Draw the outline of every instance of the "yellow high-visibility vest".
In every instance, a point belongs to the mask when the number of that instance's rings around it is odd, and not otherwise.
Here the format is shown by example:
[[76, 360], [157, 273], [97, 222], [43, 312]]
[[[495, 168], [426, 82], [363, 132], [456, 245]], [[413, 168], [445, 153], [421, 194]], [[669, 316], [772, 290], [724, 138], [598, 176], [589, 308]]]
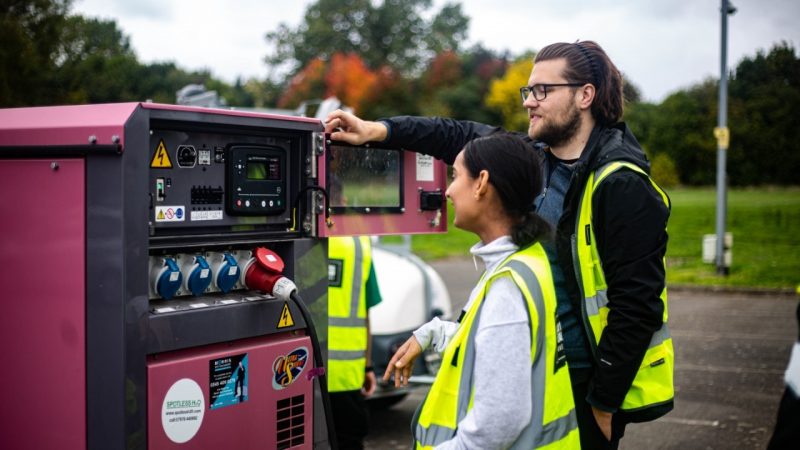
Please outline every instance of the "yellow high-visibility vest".
[[[609, 174], [624, 168], [636, 172], [647, 178], [654, 188], [661, 196], [666, 206], [670, 207], [669, 197], [641, 168], [629, 162], [612, 162], [590, 174], [580, 204], [575, 236], [572, 240], [573, 260], [577, 254], [578, 262], [576, 274], [583, 299], [582, 311], [584, 323], [589, 325], [589, 339], [593, 353], [596, 354], [596, 347], [607, 324], [608, 308], [607, 286], [595, 239], [592, 222], [592, 196], [599, 185]], [[626, 412], [635, 412], [672, 402], [674, 397], [673, 379], [674, 361], [673, 345], [668, 325], [667, 290], [665, 286], [660, 296], [663, 303], [663, 325], [654, 335], [634, 380], [624, 399], [620, 409]]]
[[329, 271], [328, 302], [328, 391], [333, 392], [359, 390], [364, 382], [366, 362], [365, 353], [367, 349], [366, 304], [366, 285], [371, 265], [371, 249], [368, 237], [333, 237], [328, 239], [328, 267]]
[[501, 277], [509, 277], [521, 291], [525, 300], [531, 336], [532, 403], [531, 420], [512, 446], [513, 449], [580, 449], [579, 434], [567, 364], [557, 364], [557, 332], [556, 301], [550, 266], [542, 246], [537, 243], [515, 253], [502, 263], [495, 272], [480, 281], [478, 293], [444, 352], [442, 365], [430, 390], [412, 424], [417, 449], [428, 449], [454, 438], [459, 423], [471, 408], [474, 400], [473, 383], [477, 321], [491, 283]]

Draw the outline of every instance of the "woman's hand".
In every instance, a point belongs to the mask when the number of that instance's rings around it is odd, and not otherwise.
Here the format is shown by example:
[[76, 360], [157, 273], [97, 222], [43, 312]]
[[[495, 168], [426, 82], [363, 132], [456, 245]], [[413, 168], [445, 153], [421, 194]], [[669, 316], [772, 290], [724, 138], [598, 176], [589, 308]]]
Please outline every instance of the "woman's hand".
[[333, 140], [346, 142], [353, 145], [360, 145], [366, 142], [373, 141], [384, 141], [387, 135], [387, 130], [385, 125], [379, 122], [365, 121], [350, 113], [341, 110], [337, 110], [330, 113], [325, 121], [325, 132], [331, 134], [330, 138]]
[[397, 351], [393, 356], [387, 366], [383, 379], [387, 383], [394, 371], [394, 383], [395, 387], [406, 386], [411, 375], [415, 359], [422, 353], [422, 349], [416, 338], [412, 335]]

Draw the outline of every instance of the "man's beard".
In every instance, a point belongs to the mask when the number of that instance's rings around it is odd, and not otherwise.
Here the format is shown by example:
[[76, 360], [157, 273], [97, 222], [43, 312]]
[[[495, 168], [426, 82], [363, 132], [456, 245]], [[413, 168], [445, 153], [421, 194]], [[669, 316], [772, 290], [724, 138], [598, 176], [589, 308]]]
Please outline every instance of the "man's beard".
[[536, 135], [531, 137], [537, 140], [541, 141], [552, 147], [559, 147], [571, 140], [575, 136], [579, 129], [581, 121], [580, 114], [578, 108], [572, 105], [567, 114], [566, 120], [560, 123], [543, 123], [541, 128]]

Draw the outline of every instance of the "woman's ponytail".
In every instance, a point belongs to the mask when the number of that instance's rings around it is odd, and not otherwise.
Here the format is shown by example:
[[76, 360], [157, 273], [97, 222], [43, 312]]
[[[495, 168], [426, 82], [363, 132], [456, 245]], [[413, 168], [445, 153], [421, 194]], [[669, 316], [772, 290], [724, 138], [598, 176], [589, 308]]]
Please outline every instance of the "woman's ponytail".
[[533, 211], [530, 210], [521, 217], [521, 221], [513, 226], [511, 232], [511, 238], [514, 243], [522, 249], [536, 242], [548, 240], [552, 239], [552, 228], [544, 219]]

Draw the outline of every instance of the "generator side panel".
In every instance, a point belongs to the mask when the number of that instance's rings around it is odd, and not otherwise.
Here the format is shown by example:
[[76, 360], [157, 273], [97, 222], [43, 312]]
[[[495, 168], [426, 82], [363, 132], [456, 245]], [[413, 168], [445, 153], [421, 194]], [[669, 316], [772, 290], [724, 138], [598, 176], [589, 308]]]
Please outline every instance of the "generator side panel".
[[3, 356], [4, 367], [0, 374], [0, 385], [4, 387], [3, 406], [0, 410], [0, 431], [4, 448], [35, 448], [86, 449], [86, 432], [85, 231], [85, 165], [83, 159], [37, 159], [0, 159], [0, 217], [2, 221], [2, 236], [0, 240], [0, 260], [4, 261], [0, 276], [2, 312], [0, 316], [0, 338], [4, 344]]
[[148, 360], [148, 446], [149, 450], [184, 449], [221, 449], [225, 448], [248, 449], [311, 449], [313, 442], [312, 416], [313, 412], [313, 378], [308, 376], [312, 371], [313, 350], [310, 339], [293, 333], [285, 333], [226, 344], [218, 344], [150, 356]]

